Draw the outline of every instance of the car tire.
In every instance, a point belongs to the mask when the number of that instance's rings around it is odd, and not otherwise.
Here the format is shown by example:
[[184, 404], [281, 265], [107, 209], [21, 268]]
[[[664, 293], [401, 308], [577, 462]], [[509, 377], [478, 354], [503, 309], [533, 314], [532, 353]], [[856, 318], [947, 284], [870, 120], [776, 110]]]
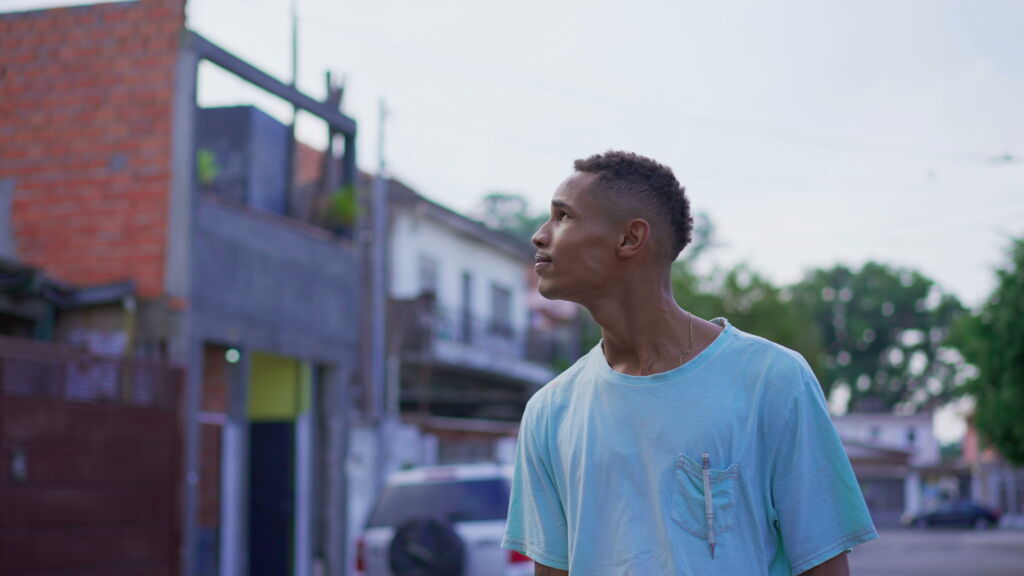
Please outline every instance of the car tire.
[[992, 524], [989, 520], [983, 517], [978, 517], [974, 522], [972, 527], [976, 530], [985, 530], [991, 528]]
[[927, 520], [923, 518], [918, 518], [913, 523], [914, 528], [923, 529], [928, 528], [928, 524]]
[[394, 576], [462, 576], [464, 570], [465, 546], [462, 540], [450, 525], [434, 519], [415, 519], [406, 522], [398, 527], [389, 548], [389, 565]]

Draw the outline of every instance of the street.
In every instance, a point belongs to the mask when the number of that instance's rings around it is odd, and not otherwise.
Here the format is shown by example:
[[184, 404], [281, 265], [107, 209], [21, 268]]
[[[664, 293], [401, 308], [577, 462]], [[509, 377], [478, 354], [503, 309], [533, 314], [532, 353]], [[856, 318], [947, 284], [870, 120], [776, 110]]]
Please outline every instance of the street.
[[851, 573], [856, 576], [1024, 576], [1024, 531], [1012, 530], [971, 531], [965, 530], [893, 530], [880, 531], [880, 538], [859, 547], [850, 555]]

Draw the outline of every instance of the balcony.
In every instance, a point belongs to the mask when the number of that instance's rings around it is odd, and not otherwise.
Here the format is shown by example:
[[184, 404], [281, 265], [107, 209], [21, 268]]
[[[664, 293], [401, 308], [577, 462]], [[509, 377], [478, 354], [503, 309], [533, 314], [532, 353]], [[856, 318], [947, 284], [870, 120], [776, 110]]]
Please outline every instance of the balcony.
[[464, 312], [436, 307], [429, 296], [411, 300], [392, 300], [389, 309], [389, 349], [407, 363], [429, 363], [481, 373], [496, 381], [514, 381], [539, 387], [553, 378], [557, 368], [563, 367], [576, 351], [572, 330], [560, 331], [516, 328], [507, 321], [498, 321], [492, 318], [480, 318]]

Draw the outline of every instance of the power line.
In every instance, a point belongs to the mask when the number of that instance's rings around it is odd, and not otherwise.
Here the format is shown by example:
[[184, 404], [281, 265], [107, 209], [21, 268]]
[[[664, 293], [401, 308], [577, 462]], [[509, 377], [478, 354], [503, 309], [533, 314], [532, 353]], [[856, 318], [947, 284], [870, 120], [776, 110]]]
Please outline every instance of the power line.
[[[632, 114], [675, 121], [686, 124], [699, 125], [710, 131], [726, 131], [764, 140], [818, 149], [827, 148], [837, 150], [854, 151], [873, 156], [902, 156], [930, 160], [945, 164], [983, 165], [984, 154], [968, 154], [961, 151], [899, 147], [866, 142], [851, 142], [807, 137], [758, 125], [730, 121], [719, 118], [664, 110], [568, 88], [533, 77], [509, 73], [425, 54], [421, 49], [382, 40], [352, 29], [338, 25], [329, 19], [315, 17], [308, 22], [308, 26], [334, 36], [340, 35], [382, 48], [419, 62], [478, 76], [487, 77], [525, 88]], [[279, 12], [287, 7], [259, 0], [226, 0], [258, 7], [263, 10]]]

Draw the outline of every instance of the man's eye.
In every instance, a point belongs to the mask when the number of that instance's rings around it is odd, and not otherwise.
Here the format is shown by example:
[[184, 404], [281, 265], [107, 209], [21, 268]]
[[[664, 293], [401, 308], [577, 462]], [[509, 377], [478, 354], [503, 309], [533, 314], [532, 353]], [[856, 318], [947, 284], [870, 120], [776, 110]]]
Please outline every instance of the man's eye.
[[562, 213], [558, 215], [558, 219], [559, 221], [563, 221], [569, 218], [569, 215], [566, 213]]

